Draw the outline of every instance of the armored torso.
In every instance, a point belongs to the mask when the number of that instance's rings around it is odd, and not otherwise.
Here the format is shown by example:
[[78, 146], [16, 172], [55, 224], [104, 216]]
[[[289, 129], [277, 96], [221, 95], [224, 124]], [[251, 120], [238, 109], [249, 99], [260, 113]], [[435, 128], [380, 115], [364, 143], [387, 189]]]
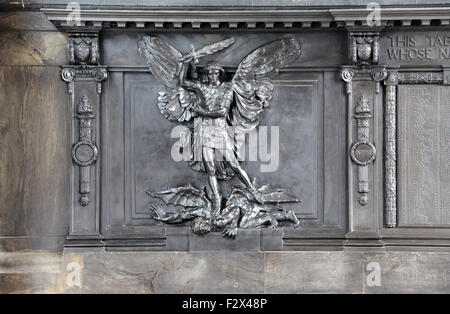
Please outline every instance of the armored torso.
[[[219, 117], [217, 118], [202, 116], [203, 138], [203, 145], [207, 147], [216, 148], [225, 148], [232, 149], [232, 137], [231, 128], [227, 128], [227, 117]], [[228, 111], [229, 109], [230, 103], [233, 97], [233, 91], [229, 82], [225, 83], [225, 82], [216, 87], [204, 84], [199, 85], [204, 102], [201, 106], [207, 111], [213, 111], [222, 109], [224, 103], [228, 103]]]
[[[226, 99], [232, 100], [233, 96], [233, 92], [230, 83], [224, 82], [217, 87], [205, 84], [201, 84], [199, 89], [200, 89], [202, 96], [204, 100], [203, 108], [208, 111], [212, 111], [221, 109], [223, 105], [222, 105]], [[215, 125], [224, 127], [226, 124], [226, 118], [218, 118], [204, 117], [204, 125]]]

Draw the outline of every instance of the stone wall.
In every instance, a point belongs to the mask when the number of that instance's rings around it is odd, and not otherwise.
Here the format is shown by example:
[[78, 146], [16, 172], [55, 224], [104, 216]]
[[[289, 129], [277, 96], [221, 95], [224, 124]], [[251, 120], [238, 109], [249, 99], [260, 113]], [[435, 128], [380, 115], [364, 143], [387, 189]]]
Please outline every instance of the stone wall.
[[193, 293], [197, 294], [220, 293], [448, 293], [450, 289], [450, 254], [443, 252], [392, 252], [380, 253], [358, 252], [277, 252], [257, 253], [219, 252], [213, 253], [199, 252], [135, 253], [87, 253], [56, 254], [48, 253], [0, 253], [0, 293]]
[[68, 139], [68, 122], [69, 116], [65, 84], [59, 79], [60, 65], [67, 62], [67, 41], [65, 35], [56, 30], [43, 14], [36, 12], [0, 12], [0, 107], [0, 188], [0, 251], [15, 251], [37, 249], [60, 249], [68, 229], [69, 217], [67, 207], [69, 182], [66, 174], [70, 165], [70, 156], [67, 149]]

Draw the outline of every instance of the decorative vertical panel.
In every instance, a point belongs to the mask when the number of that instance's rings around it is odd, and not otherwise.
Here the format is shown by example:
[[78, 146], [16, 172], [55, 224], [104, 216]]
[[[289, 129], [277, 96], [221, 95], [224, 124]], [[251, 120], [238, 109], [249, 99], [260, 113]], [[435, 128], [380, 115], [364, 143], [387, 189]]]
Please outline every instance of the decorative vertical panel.
[[396, 142], [396, 125], [397, 89], [398, 79], [397, 72], [390, 71], [385, 82], [386, 86], [384, 116], [384, 143], [385, 147], [384, 160], [384, 168], [385, 180], [384, 184], [385, 196], [385, 201], [384, 220], [385, 226], [389, 228], [396, 227], [397, 223], [397, 190], [396, 165], [397, 161]]
[[83, 96], [76, 109], [76, 117], [79, 121], [79, 141], [73, 145], [72, 154], [73, 161], [80, 167], [79, 181], [80, 205], [85, 206], [89, 205], [90, 182], [90, 165], [96, 161], [98, 153], [97, 145], [92, 140], [92, 129], [93, 127], [92, 122], [95, 118], [94, 109], [86, 96]]
[[354, 163], [358, 164], [358, 183], [359, 201], [360, 205], [364, 206], [368, 204], [369, 182], [369, 176], [368, 165], [374, 161], [376, 157], [376, 150], [374, 145], [370, 141], [370, 120], [372, 119], [372, 115], [369, 103], [367, 97], [363, 94], [359, 99], [354, 111], [354, 117], [356, 121], [357, 141], [352, 144], [350, 152], [351, 157]]
[[100, 115], [102, 104], [102, 83], [107, 77], [106, 67], [98, 65], [99, 60], [98, 33], [69, 33], [69, 39], [68, 56], [69, 64], [61, 67], [61, 77], [67, 84], [72, 121], [71, 127], [72, 139], [71, 153], [73, 164], [70, 174], [71, 182], [71, 214], [69, 235], [66, 239], [65, 248], [70, 249], [80, 247], [103, 247], [100, 232], [100, 165], [98, 161], [100, 137]]

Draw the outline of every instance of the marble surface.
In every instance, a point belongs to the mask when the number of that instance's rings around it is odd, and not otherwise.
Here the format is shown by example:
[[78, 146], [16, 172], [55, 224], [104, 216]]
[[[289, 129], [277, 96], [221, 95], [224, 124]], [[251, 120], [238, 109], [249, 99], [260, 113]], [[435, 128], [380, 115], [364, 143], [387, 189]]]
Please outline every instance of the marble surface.
[[[185, 253], [181, 252], [125, 253], [73, 253], [67, 254], [45, 253], [0, 253], [0, 293], [446, 293], [450, 292], [450, 252], [384, 252], [380, 253], [362, 252], [306, 252], [270, 252], [266, 253], [220, 252], [211, 252]], [[79, 269], [79, 286], [74, 278]]]

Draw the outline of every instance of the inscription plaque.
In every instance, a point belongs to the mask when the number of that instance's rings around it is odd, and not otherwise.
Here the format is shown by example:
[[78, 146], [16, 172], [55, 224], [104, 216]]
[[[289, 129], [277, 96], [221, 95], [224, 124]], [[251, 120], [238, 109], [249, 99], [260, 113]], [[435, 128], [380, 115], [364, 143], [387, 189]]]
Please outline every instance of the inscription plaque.
[[439, 64], [450, 64], [450, 32], [393, 32], [384, 34], [381, 39], [381, 63], [393, 65], [398, 64], [405, 64], [416, 65], [420, 64], [424, 65]]
[[417, 85], [413, 86], [399, 86], [399, 103], [398, 107], [399, 127], [399, 219], [399, 226], [410, 226], [433, 227], [450, 225], [450, 89], [444, 86], [424, 85]]

